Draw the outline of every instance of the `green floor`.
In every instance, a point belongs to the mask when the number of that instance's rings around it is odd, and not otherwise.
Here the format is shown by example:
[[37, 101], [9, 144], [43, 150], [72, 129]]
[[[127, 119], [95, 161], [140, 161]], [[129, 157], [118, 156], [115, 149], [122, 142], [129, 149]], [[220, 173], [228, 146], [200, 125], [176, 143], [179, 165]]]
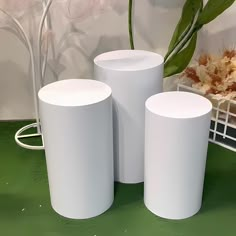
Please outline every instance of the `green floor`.
[[26, 122], [0, 122], [0, 235], [3, 236], [36, 235], [45, 236], [79, 235], [84, 236], [116, 236], [120, 235], [145, 236], [212, 236], [236, 236], [236, 154], [214, 145], [210, 144], [209, 149], [205, 182], [203, 204], [201, 211], [192, 218], [180, 221], [172, 221], [159, 218], [155, 216], [146, 209], [143, 203], [143, 184], [131, 185], [117, 184], [115, 191], [115, 200], [112, 208], [101, 216], [88, 220], [68, 220], [56, 214], [52, 209], [50, 204], [44, 153], [43, 151], [32, 151], [23, 149], [17, 146], [14, 141], [14, 133]]

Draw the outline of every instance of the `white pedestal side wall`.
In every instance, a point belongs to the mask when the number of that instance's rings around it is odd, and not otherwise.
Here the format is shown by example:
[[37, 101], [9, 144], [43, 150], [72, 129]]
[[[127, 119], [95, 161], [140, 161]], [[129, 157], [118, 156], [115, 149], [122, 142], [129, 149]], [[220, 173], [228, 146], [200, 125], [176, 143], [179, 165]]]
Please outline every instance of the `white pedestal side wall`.
[[144, 178], [144, 126], [145, 102], [147, 98], [163, 90], [163, 58], [159, 55], [151, 52], [134, 50], [120, 50], [102, 54], [95, 58], [95, 79], [99, 80], [107, 84], [111, 87], [113, 96], [113, 115], [114, 137], [115, 178], [116, 181], [127, 183], [136, 183], [143, 182]]
[[112, 108], [111, 89], [106, 85], [100, 82], [92, 80], [64, 80], [47, 85], [39, 91], [40, 111], [42, 130], [45, 148], [51, 200], [52, 206], [56, 212], [68, 218], [83, 219], [96, 216], [107, 210], [111, 205], [113, 201], [114, 184], [113, 165]]
[[198, 212], [201, 206], [207, 152], [212, 104], [205, 98], [195, 94], [184, 92], [168, 92], [153, 96], [147, 100], [146, 105], [145, 138], [145, 170], [144, 193], [144, 202], [148, 209], [155, 214], [161, 217], [171, 219], [181, 219], [189, 217]]

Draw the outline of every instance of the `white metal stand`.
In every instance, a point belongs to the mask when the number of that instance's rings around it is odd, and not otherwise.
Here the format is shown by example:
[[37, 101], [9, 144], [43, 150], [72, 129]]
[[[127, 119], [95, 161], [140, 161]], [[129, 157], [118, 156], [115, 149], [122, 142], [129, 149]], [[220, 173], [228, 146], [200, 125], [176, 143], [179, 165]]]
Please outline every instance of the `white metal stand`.
[[[27, 45], [30, 55], [31, 69], [33, 85], [34, 104], [36, 119], [36, 123], [31, 124], [23, 127], [15, 133], [15, 140], [18, 145], [22, 147], [27, 149], [40, 150], [44, 148], [43, 146], [35, 146], [29, 145], [24, 143], [21, 139], [30, 138], [38, 136], [41, 136], [40, 124], [39, 117], [38, 100], [37, 95], [37, 91], [38, 91], [36, 83], [37, 78], [36, 73], [36, 64], [34, 56], [33, 48], [29, 38], [20, 22], [13, 16], [9, 13], [3, 9], [0, 8], [0, 11], [11, 19], [17, 27], [24, 39]], [[47, 56], [45, 56], [43, 64], [43, 68], [41, 63], [42, 57], [41, 52], [42, 36], [42, 32], [44, 24], [47, 30], [48, 28], [48, 22], [45, 23], [45, 19], [47, 19], [47, 15], [50, 7], [53, 1], [54, 0], [42, 0], [42, 4], [44, 9], [42, 17], [40, 23], [38, 34], [38, 56], [39, 60], [38, 67], [39, 75], [38, 75], [40, 83], [40, 87], [42, 87], [42, 81], [43, 81], [42, 77], [44, 76], [46, 65]], [[24, 131], [28, 130], [33, 127], [37, 127], [37, 133], [29, 134], [23, 134]]]
[[[35, 146], [26, 144], [23, 142], [19, 140], [21, 139], [36, 137], [40, 137], [41, 135], [41, 133], [25, 134], [24, 136], [22, 133], [32, 128], [37, 128], [38, 126], [38, 124], [37, 123], [33, 123], [23, 127], [16, 132], [15, 136], [15, 140], [18, 145], [24, 148], [34, 150], [42, 150], [44, 149], [44, 145], [40, 146]], [[42, 141], [43, 143], [43, 138]]]

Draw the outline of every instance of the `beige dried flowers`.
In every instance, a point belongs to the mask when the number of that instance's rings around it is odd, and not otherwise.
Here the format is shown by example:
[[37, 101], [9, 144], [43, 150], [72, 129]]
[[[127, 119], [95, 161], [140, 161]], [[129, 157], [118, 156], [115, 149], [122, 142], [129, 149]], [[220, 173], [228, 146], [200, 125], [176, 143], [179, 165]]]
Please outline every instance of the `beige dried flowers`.
[[225, 50], [221, 56], [215, 56], [207, 54], [202, 54], [198, 59], [195, 64], [188, 67], [185, 70], [181, 75], [180, 78], [181, 83], [187, 84], [207, 95], [211, 95], [218, 100], [221, 99], [229, 99], [236, 100], [236, 50]]

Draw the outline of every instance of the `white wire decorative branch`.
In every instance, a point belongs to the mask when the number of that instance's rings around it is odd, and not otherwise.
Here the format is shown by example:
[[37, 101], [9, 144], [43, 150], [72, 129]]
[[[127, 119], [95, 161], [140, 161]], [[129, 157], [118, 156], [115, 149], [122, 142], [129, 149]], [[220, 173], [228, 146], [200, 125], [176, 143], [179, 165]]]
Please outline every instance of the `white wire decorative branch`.
[[[47, 38], [46, 37], [45, 44], [45, 52], [43, 60], [42, 69], [42, 78], [45, 78], [46, 68], [47, 63], [48, 51], [49, 47]], [[50, 29], [50, 19], [47, 13], [45, 21], [45, 30], [47, 33]], [[43, 0], [43, 6], [44, 10], [46, 8], [47, 0]], [[42, 85], [43, 83], [45, 81], [42, 81]]]
[[[19, 146], [29, 149], [38, 150], [45, 148], [43, 146], [34, 146], [23, 143], [18, 139], [32, 137], [41, 136], [40, 122], [39, 117], [39, 111], [37, 93], [37, 88], [36, 63], [34, 55], [33, 47], [28, 36], [20, 22], [13, 16], [5, 10], [0, 8], [0, 11], [12, 20], [22, 35], [25, 41], [29, 51], [30, 57], [31, 69], [31, 73], [33, 85], [34, 108], [35, 108], [36, 123], [28, 125], [22, 128], [16, 132], [15, 136], [15, 140]], [[40, 89], [43, 85], [43, 79], [45, 75], [47, 60], [48, 48], [48, 44], [46, 41], [46, 53], [44, 57], [43, 66], [42, 65], [42, 54], [41, 50], [42, 40], [42, 35], [44, 24], [47, 31], [49, 27], [47, 15], [53, 0], [42, 0], [43, 9], [43, 13], [40, 22], [38, 33], [37, 49], [38, 57], [38, 76], [40, 87]], [[21, 135], [21, 133], [29, 129], [33, 127], [37, 127], [37, 133], [33, 134]]]
[[36, 75], [35, 66], [35, 62], [32, 45], [31, 44], [29, 38], [26, 33], [20, 22], [13, 16], [9, 13], [3, 9], [0, 8], [0, 11], [10, 18], [15, 24], [18, 28], [24, 39], [27, 45], [29, 52], [30, 56], [32, 80], [33, 81], [34, 99], [35, 113], [36, 117], [37, 129], [38, 133], [40, 130], [39, 122], [38, 105], [37, 97], [36, 90], [37, 92], [36, 81]]
[[[51, 5], [53, 0], [49, 0], [45, 5], [45, 1], [43, 0], [43, 6], [45, 6], [44, 8], [43, 14], [41, 18], [41, 20], [39, 26], [37, 45], [38, 61], [39, 59], [38, 66], [39, 75], [40, 87], [44, 86], [43, 85], [43, 77], [45, 73], [46, 65], [46, 60], [44, 60], [43, 67], [42, 66], [42, 51], [41, 53], [42, 37], [43, 27], [44, 25], [48, 28], [47, 20], [45, 25], [45, 21], [45, 20]], [[46, 48], [48, 48], [47, 41], [46, 43]], [[47, 57], [46, 55], [45, 57]], [[46, 54], [47, 56], [47, 53]]]

